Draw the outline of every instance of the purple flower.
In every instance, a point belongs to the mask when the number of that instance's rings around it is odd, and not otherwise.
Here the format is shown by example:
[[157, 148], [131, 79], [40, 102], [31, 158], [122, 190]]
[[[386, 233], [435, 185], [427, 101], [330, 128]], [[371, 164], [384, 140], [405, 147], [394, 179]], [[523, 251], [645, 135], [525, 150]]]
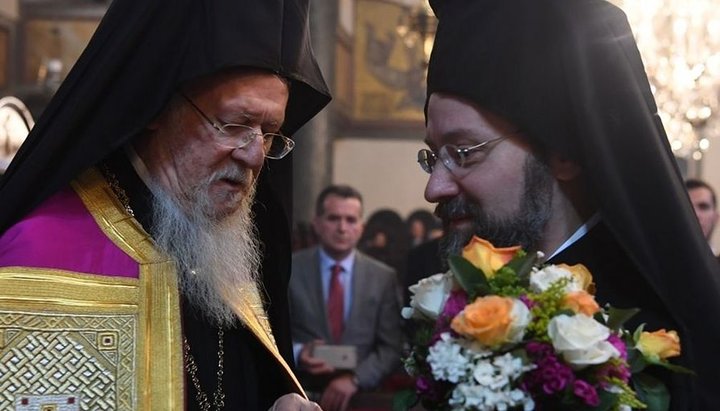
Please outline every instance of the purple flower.
[[537, 359], [543, 359], [548, 356], [552, 355], [553, 351], [551, 344], [537, 342], [531, 341], [526, 344], [525, 348], [527, 353], [531, 356]]
[[574, 375], [571, 369], [566, 365], [560, 362], [549, 344], [534, 342], [529, 342], [526, 346], [526, 351], [537, 367], [529, 373], [525, 381], [527, 388], [531, 391], [536, 391], [540, 390], [544, 393], [550, 395], [564, 390], [574, 379]]
[[434, 380], [430, 375], [423, 375], [416, 378], [415, 383], [416, 392], [420, 398], [431, 402], [440, 401], [448, 396], [448, 392], [454, 388], [453, 384]]
[[417, 393], [421, 395], [427, 393], [431, 391], [432, 385], [432, 380], [429, 378], [425, 376], [421, 376], [416, 379], [416, 389]]
[[613, 370], [614, 377], [615, 376], [620, 379], [624, 382], [626, 383], [630, 382], [631, 372], [629, 368], [630, 367], [625, 364], [621, 365], [617, 365]]
[[467, 304], [467, 295], [464, 290], [452, 290], [444, 306], [442, 313], [438, 316], [430, 343], [430, 346], [434, 345], [440, 338], [441, 334], [448, 332], [455, 337], [457, 334], [450, 326], [452, 319], [464, 309]]
[[567, 380], [560, 378], [552, 378], [545, 381], [542, 386], [543, 392], [549, 395], [559, 392], [563, 390], [567, 384]]
[[611, 360], [609, 363], [599, 369], [597, 373], [597, 378], [603, 388], [607, 388], [610, 384], [608, 382], [608, 378], [617, 378], [626, 383], [630, 381], [631, 373], [627, 361], [627, 347], [624, 341], [620, 337], [615, 334], [610, 334], [607, 341], [617, 349], [620, 354], [620, 358]]
[[607, 340], [610, 344], [614, 346], [619, 352], [620, 356], [623, 360], [627, 360], [627, 349], [626, 345], [619, 336], [616, 335], [611, 333]]
[[626, 383], [630, 381], [631, 373], [628, 365], [625, 361], [619, 360], [614, 360], [609, 363], [598, 370], [596, 375], [598, 380], [603, 388], [608, 388], [611, 384], [607, 381], [611, 378], [617, 378]]
[[546, 394], [551, 394], [562, 391], [566, 387], [569, 382], [572, 382], [574, 376], [572, 370], [567, 366], [559, 362], [555, 356], [547, 357], [547, 360], [538, 364], [538, 370], [543, 382], [542, 386], [543, 390]]
[[468, 297], [464, 290], [452, 290], [446, 302], [442, 312], [441, 317], [445, 317], [449, 321], [462, 311], [467, 304], [467, 299]]
[[594, 386], [585, 381], [579, 379], [574, 382], [573, 389], [574, 394], [585, 402], [585, 404], [593, 407], [599, 405], [600, 401], [596, 390]]
[[537, 305], [537, 303], [531, 299], [526, 295], [525, 296], [524, 294], [519, 296], [519, 300], [525, 304], [528, 309], [532, 309], [533, 307]]

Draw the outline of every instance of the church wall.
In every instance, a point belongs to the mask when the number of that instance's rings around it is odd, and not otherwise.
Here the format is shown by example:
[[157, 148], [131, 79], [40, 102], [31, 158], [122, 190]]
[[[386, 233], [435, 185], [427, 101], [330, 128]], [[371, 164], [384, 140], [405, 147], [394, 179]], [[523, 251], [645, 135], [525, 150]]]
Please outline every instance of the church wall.
[[0, 0], [0, 15], [14, 20], [19, 17], [19, 9], [18, 0]]
[[424, 200], [423, 194], [428, 175], [422, 171], [416, 161], [418, 149], [425, 147], [421, 140], [383, 140], [352, 137], [336, 139], [333, 156], [334, 170], [332, 178], [333, 183], [348, 184], [359, 190], [364, 197], [365, 217], [382, 208], [392, 208], [403, 217], [418, 208], [433, 210], [434, 206]]

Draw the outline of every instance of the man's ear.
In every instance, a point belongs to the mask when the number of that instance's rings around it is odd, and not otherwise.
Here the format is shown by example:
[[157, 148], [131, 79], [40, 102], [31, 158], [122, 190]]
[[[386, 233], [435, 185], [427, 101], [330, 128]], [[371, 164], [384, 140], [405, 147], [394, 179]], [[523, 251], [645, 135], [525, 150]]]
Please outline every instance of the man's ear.
[[558, 154], [551, 154], [549, 160], [549, 165], [552, 175], [559, 181], [570, 181], [576, 178], [582, 171], [581, 167], [573, 160]]

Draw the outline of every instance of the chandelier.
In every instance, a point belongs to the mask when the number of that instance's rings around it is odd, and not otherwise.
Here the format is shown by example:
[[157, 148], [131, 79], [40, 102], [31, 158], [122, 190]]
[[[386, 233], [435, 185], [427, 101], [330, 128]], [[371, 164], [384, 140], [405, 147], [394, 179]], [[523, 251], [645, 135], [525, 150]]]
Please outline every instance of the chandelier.
[[677, 157], [700, 160], [710, 145], [710, 139], [720, 131], [718, 92], [720, 88], [720, 8], [714, 0], [612, 0], [625, 11], [633, 30], [658, 107], [658, 111], [667, 132], [671, 147]]
[[396, 31], [408, 49], [414, 49], [420, 46], [423, 54], [423, 64], [427, 67], [432, 49], [437, 26], [437, 20], [429, 5], [426, 0], [418, 0], [406, 6], [407, 12], [402, 14], [396, 27]]

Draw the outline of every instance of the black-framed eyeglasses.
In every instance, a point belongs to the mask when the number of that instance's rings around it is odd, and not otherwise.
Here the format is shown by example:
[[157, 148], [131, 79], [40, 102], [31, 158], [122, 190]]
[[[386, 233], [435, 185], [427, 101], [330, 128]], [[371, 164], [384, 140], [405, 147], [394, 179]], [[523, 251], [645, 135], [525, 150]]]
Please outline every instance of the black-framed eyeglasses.
[[246, 125], [229, 123], [221, 125], [214, 121], [199, 108], [188, 96], [181, 92], [180, 94], [208, 124], [214, 128], [217, 132], [216, 136], [217, 142], [221, 145], [229, 148], [238, 149], [245, 147], [258, 137], [262, 136], [264, 149], [266, 158], [273, 159], [281, 159], [291, 152], [295, 145], [294, 141], [284, 135], [275, 133], [263, 133], [255, 128]]
[[429, 149], [421, 149], [418, 151], [417, 160], [423, 170], [431, 175], [439, 158], [443, 164], [455, 177], [463, 177], [469, 173], [469, 165], [468, 158], [472, 153], [487, 150], [491, 145], [500, 141], [513, 134], [519, 133], [514, 131], [513, 133], [489, 140], [467, 147], [462, 147], [452, 144], [447, 144], [440, 147], [437, 154]]

